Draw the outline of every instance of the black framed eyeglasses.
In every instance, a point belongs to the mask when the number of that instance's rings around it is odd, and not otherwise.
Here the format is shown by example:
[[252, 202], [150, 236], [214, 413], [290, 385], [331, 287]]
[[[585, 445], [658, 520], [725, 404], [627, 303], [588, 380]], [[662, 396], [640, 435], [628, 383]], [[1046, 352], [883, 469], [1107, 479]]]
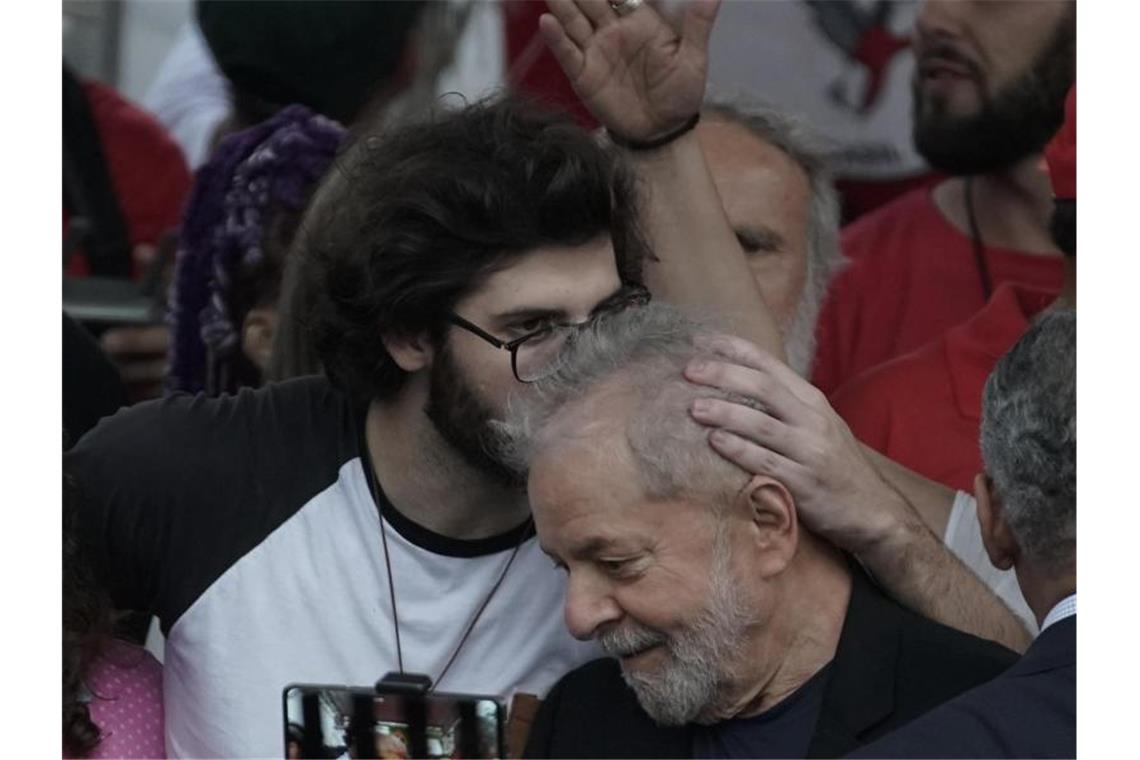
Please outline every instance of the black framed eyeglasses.
[[454, 325], [468, 331], [495, 347], [510, 352], [512, 371], [517, 380], [524, 383], [531, 383], [541, 379], [554, 370], [556, 359], [574, 333], [590, 325], [599, 317], [620, 312], [628, 308], [643, 306], [651, 301], [651, 293], [642, 286], [628, 286], [600, 304], [586, 321], [575, 323], [554, 323], [510, 341], [506, 341], [496, 337], [473, 323], [453, 313], [448, 314], [449, 321]]

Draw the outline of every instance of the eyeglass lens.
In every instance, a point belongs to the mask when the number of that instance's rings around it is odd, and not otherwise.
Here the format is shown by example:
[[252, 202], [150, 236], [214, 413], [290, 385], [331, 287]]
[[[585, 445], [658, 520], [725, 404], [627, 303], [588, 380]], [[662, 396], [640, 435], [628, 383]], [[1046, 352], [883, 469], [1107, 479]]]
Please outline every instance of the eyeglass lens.
[[632, 291], [603, 311], [599, 312], [585, 322], [575, 325], [562, 325], [556, 326], [525, 341], [516, 348], [515, 359], [515, 370], [517, 378], [523, 382], [534, 382], [554, 370], [555, 361], [566, 345], [571, 335], [590, 324], [600, 316], [618, 313], [628, 308], [642, 305], [648, 301], [647, 293], [643, 291]]
[[556, 359], [566, 344], [569, 337], [577, 328], [573, 326], [557, 326], [544, 333], [535, 336], [516, 347], [515, 368], [518, 379], [524, 382], [531, 382], [542, 377], [553, 368]]

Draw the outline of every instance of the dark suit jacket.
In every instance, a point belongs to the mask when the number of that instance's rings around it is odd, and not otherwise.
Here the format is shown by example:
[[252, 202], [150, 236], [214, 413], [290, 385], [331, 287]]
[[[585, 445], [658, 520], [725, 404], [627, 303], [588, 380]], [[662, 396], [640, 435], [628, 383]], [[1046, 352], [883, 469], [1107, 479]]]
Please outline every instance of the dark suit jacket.
[[855, 757], [965, 757], [1072, 758], [1076, 756], [1076, 620], [1075, 616], [1057, 622], [1041, 633], [1020, 661], [999, 678], [967, 692], [894, 733], [860, 750]]
[[[908, 611], [884, 595], [862, 571], [855, 568], [849, 606], [825, 690], [820, 714], [808, 751], [808, 757], [838, 757], [901, 726], [951, 698], [1000, 674], [1016, 660], [1015, 654], [1001, 646], [937, 624]], [[651, 757], [670, 758], [691, 757], [692, 727], [659, 727], [639, 706], [635, 694], [624, 684], [616, 659], [601, 659], [586, 664], [565, 676], [549, 693], [535, 720], [525, 752], [526, 757]]]

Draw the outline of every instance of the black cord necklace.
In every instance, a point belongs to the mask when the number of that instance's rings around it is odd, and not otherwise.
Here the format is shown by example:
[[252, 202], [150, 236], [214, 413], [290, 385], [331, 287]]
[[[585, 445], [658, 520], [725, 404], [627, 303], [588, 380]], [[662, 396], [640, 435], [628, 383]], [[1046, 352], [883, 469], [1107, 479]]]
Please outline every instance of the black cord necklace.
[[[405, 674], [402, 650], [396, 595], [386, 533], [385, 520], [381, 505], [382, 501], [366, 445], [363, 450], [362, 463], [365, 471], [366, 479], [380, 522], [382, 544], [387, 573], [399, 672]], [[463, 634], [444, 667], [428, 688], [428, 692], [435, 689], [448, 672], [463, 648], [484, 611], [504, 581], [524, 542], [529, 535], [532, 518], [528, 518], [520, 530], [519, 537], [500, 574], [469, 622]]]
[[972, 185], [973, 177], [968, 175], [964, 181], [964, 196], [972, 246], [982, 289], [984, 302], [988, 303], [992, 293], [992, 281], [985, 253], [984, 245], [977, 220], [973, 200]]

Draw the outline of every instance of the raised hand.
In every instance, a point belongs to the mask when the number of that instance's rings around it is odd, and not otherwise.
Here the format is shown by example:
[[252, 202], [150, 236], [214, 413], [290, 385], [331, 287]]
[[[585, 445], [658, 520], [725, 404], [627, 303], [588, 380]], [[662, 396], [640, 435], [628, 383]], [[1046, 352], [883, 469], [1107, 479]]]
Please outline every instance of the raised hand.
[[720, 0], [691, 0], [683, 21], [682, 37], [651, 8], [643, 4], [621, 17], [606, 0], [546, 0], [551, 12], [540, 17], [540, 31], [581, 99], [595, 117], [614, 134], [630, 140], [646, 141], [674, 130], [700, 110], [706, 82], [708, 41]]

